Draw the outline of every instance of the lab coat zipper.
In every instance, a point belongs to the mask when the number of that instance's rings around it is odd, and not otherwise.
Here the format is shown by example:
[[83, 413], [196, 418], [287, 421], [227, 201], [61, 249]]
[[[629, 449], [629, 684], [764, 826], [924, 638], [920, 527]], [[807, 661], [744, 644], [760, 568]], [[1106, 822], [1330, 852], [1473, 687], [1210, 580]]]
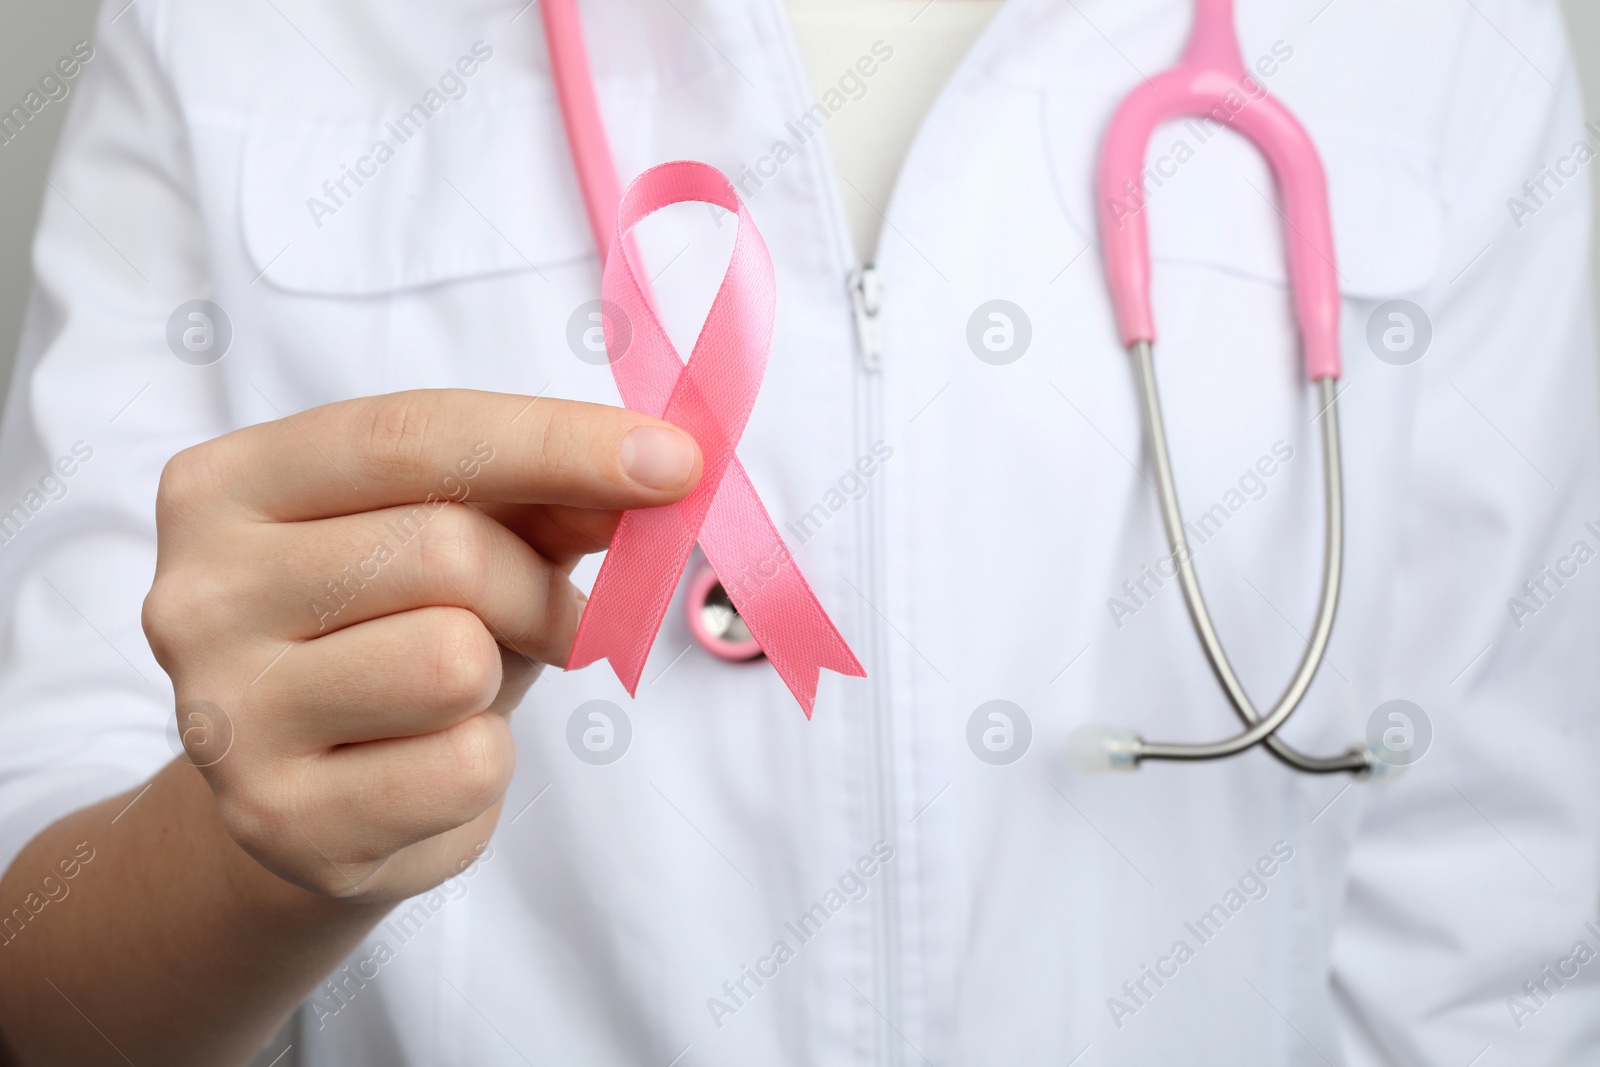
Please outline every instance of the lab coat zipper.
[[[870, 262], [850, 269], [846, 283], [851, 295], [860, 360], [856, 377], [857, 451], [863, 455], [881, 435], [883, 336], [881, 317], [883, 287], [880, 271]], [[875, 610], [869, 616], [865, 654], [869, 669], [875, 801], [875, 836], [900, 849], [896, 827], [894, 732], [887, 680], [887, 628]], [[903, 1061], [894, 1022], [901, 1017], [899, 970], [899, 894], [892, 878], [887, 879], [878, 903], [874, 969], [882, 1000], [875, 1006], [884, 1025], [877, 1026], [877, 1062], [887, 1067], [896, 1067]], [[874, 493], [862, 500], [864, 511], [858, 537], [859, 564], [864, 596], [874, 605], [882, 603], [882, 537], [884, 529], [881, 495]]]
[[876, 267], [871, 262], [852, 269], [846, 281], [851, 295], [862, 367], [866, 372], [878, 372], [881, 368], [883, 343], [881, 323], [879, 319], [882, 291], [881, 280]]

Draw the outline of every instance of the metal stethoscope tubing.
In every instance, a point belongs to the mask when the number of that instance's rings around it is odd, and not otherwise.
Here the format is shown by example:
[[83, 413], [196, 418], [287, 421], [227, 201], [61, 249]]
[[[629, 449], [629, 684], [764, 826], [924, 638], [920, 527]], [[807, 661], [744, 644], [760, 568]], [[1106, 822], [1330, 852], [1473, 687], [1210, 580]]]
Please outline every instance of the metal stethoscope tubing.
[[1275, 734], [1301, 702], [1323, 660], [1336, 613], [1340, 590], [1343, 560], [1343, 504], [1341, 454], [1335, 379], [1318, 379], [1325, 490], [1325, 551], [1317, 616], [1307, 647], [1289, 684], [1271, 711], [1263, 717], [1255, 708], [1230, 663], [1210, 615], [1195, 570], [1181, 514], [1149, 343], [1140, 341], [1129, 346], [1139, 380], [1139, 391], [1155, 468], [1161, 510], [1180, 585], [1195, 630], [1214, 673], [1246, 729], [1232, 737], [1217, 742], [1192, 744], [1152, 742], [1139, 737], [1127, 738], [1122, 758], [1138, 763], [1147, 760], [1199, 761], [1229, 757], [1264, 742], [1275, 757], [1297, 770], [1317, 774], [1371, 772], [1375, 761], [1366, 748], [1356, 747], [1333, 757], [1316, 757], [1300, 752]]

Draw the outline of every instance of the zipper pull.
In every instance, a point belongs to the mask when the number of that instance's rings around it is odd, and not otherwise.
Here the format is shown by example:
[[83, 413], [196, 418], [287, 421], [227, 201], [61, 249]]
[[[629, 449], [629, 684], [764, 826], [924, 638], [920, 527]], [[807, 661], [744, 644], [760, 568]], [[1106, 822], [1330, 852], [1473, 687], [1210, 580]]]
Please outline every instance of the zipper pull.
[[846, 281], [851, 295], [863, 367], [866, 371], [875, 372], [881, 368], [883, 349], [882, 325], [879, 316], [881, 306], [882, 284], [877, 269], [870, 263], [852, 269]]

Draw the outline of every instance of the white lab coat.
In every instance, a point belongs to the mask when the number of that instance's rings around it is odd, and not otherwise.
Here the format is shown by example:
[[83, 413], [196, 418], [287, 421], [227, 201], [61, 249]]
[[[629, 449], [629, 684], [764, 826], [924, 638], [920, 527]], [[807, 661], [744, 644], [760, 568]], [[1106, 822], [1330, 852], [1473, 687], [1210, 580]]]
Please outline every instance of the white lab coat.
[[[491, 852], [461, 879], [396, 911], [309, 1007], [301, 1051], [309, 1065], [538, 1064], [1556, 1064], [1600, 1057], [1594, 931], [1600, 815], [1594, 710], [1600, 563], [1574, 561], [1575, 542], [1600, 547], [1587, 253], [1588, 181], [1570, 154], [1585, 132], [1556, 4], [1548, 1], [1240, 3], [1245, 59], [1280, 55], [1265, 83], [1302, 117], [1326, 159], [1345, 301], [1346, 584], [1327, 663], [1285, 736], [1318, 752], [1358, 742], [1375, 707], [1401, 697], [1427, 711], [1432, 749], [1395, 785], [1294, 775], [1259, 751], [1218, 765], [1152, 765], [1129, 777], [1087, 777], [1065, 762], [1066, 735], [1092, 719], [1198, 741], [1235, 729], [1170, 580], [1133, 600], [1123, 586], [1166, 555], [1128, 361], [1115, 338], [1096, 251], [1090, 183], [1097, 142], [1117, 98], [1181, 50], [1190, 6], [1177, 0], [1010, 0], [927, 116], [886, 216], [881, 370], [864, 370], [845, 281], [853, 257], [825, 139], [789, 128], [814, 102], [778, 0], [588, 0], [581, 4], [607, 126], [624, 177], [672, 157], [708, 160], [739, 181], [776, 263], [779, 317], [770, 370], [738, 452], [780, 529], [823, 506], [827, 519], [790, 546], [871, 677], [824, 676], [811, 723], [766, 664], [730, 666], [696, 647], [675, 603], [633, 701], [604, 666], [543, 678], [514, 717], [519, 765]], [[0, 863], [56, 816], [138, 783], [169, 759], [170, 690], [138, 626], [155, 554], [152, 496], [164, 460], [185, 445], [332, 400], [418, 387], [459, 386], [618, 402], [607, 367], [574, 358], [567, 325], [600, 280], [551, 89], [537, 13], [516, 0], [431, 4], [118, 0], [106, 8], [46, 196], [33, 300], [5, 421], [2, 508], [22, 502], [27, 521], [0, 549]], [[1186, 514], [1219, 516], [1196, 559], [1228, 649], [1261, 704], [1289, 677], [1313, 609], [1322, 546], [1316, 404], [1299, 368], [1269, 174], [1236, 141], [1174, 126], [1157, 134], [1152, 163], [1186, 137], [1193, 151], [1151, 193], [1159, 368]], [[725, 263], [732, 220], [686, 205], [646, 224], [643, 244], [675, 337], [691, 338]], [[216, 300], [233, 323], [232, 350], [212, 367], [181, 363], [164, 337], [172, 310], [196, 297]], [[631, 747], [608, 766], [580, 761], [566, 739], [573, 709], [595, 698], [615, 702], [631, 721]], [[1396, 298], [1426, 309], [1432, 347], [1410, 366], [1380, 361], [1366, 340], [1373, 309]], [[1025, 709], [1032, 741], [1016, 763], [980, 761], [967, 741], [973, 710], [999, 698]], [[994, 298], [1025, 309], [1030, 348], [1006, 366], [974, 357], [968, 318]], [[307, 204], [355, 165], [374, 174], [326, 213]], [[426, 92], [483, 41], [459, 100]], [[82, 441], [93, 457], [36, 496], [45, 469]], [[402, 144], [384, 125], [431, 99], [425, 130]], [[861, 486], [848, 475], [877, 442], [892, 453]], [[360, 164], [381, 137], [394, 158]]]

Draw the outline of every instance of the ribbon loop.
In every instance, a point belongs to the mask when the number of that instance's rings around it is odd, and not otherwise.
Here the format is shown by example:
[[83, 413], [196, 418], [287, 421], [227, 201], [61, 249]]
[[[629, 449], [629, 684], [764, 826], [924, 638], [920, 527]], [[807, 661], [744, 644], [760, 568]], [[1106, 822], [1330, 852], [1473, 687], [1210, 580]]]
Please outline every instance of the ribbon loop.
[[[644, 664], [696, 539], [751, 633], [810, 718], [821, 668], [859, 677], [866, 674], [808, 586], [735, 454], [765, 374], [775, 320], [775, 280], [769, 251], [730, 182], [720, 171], [706, 164], [683, 160], [654, 167], [637, 177], [622, 198], [602, 281], [602, 300], [615, 306], [624, 321], [604, 321], [612, 374], [627, 407], [672, 422], [693, 436], [703, 453], [703, 474], [695, 491], [674, 505], [624, 513], [579, 626], [568, 670], [607, 658], [630, 694], [635, 695]], [[629, 258], [631, 228], [655, 211], [686, 200], [710, 203], [737, 214], [738, 224], [730, 263], [687, 363], [680, 361]]]

